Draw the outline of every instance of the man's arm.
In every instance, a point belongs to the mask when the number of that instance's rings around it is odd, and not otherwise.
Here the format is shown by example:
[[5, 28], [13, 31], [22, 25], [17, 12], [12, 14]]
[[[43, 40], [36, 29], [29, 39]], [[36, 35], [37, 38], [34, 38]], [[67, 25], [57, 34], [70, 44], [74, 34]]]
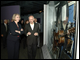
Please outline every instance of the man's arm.
[[40, 32], [40, 28], [38, 23], [38, 36]]
[[1, 23], [1, 34], [3, 34], [3, 25]]
[[33, 34], [36, 36], [39, 36], [39, 32], [40, 32], [39, 28], [39, 24], [35, 24], [37, 25], [36, 27], [37, 31]]
[[40, 23], [38, 23], [39, 25], [39, 34], [41, 30], [41, 28]]
[[36, 25], [38, 26], [37, 31], [38, 35], [37, 35], [38, 37], [40, 32], [39, 25], [39, 24]]

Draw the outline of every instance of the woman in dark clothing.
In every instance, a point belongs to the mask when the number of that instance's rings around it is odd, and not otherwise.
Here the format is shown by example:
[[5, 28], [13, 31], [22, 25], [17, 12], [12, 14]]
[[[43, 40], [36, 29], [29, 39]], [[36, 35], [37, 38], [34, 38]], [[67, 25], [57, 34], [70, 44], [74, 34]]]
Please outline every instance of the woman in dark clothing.
[[8, 59], [18, 59], [19, 57], [19, 39], [21, 34], [23, 34], [23, 29], [22, 29], [20, 24], [18, 24], [18, 23], [20, 19], [20, 15], [18, 14], [13, 14], [12, 20], [13, 18], [13, 22], [9, 23], [9, 33], [7, 39], [7, 45], [8, 55]]
[[29, 20], [26, 20], [25, 23], [25, 25], [29, 23]]

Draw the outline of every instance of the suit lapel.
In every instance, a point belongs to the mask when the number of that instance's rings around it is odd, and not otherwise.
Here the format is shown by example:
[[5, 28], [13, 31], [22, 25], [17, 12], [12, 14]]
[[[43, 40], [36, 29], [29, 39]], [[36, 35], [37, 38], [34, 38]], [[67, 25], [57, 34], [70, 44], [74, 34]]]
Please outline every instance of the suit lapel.
[[29, 22], [29, 26], [32, 31], [34, 30], [35, 30], [35, 28], [36, 24], [34, 22], [34, 26], [33, 30], [32, 29], [30, 25], [30, 24]]
[[34, 29], [32, 30], [35, 30], [36, 24], [35, 22], [34, 24]]
[[3, 24], [3, 25], [6, 29], [5, 24]]
[[[13, 20], [13, 23], [17, 29], [18, 31], [18, 28], [15, 22]], [[20, 28], [19, 24], [18, 25]]]
[[30, 24], [29, 22], [29, 27], [31, 30], [32, 32], [32, 29], [30, 25]]

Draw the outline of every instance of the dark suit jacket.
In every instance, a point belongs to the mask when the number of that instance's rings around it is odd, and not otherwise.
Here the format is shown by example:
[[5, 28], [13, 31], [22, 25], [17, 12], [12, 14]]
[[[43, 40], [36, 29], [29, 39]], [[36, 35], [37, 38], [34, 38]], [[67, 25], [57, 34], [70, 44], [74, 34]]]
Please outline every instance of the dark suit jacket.
[[[9, 31], [8, 38], [6, 39], [10, 40], [15, 41], [19, 39], [21, 34], [22, 34], [25, 32], [23, 31], [22, 30], [20, 35], [19, 33], [15, 32], [15, 30], [19, 30], [20, 31], [22, 27], [20, 26], [22, 25], [18, 24], [19, 28], [17, 26], [15, 23], [16, 22], [12, 22], [10, 23], [9, 24]], [[11, 34], [10, 35], [10, 33], [11, 33]], [[18, 38], [18, 36], [19, 36], [19, 37]]]
[[36, 31], [39, 35], [39, 24], [35, 23], [34, 24], [34, 29], [32, 31], [30, 24], [31, 23], [29, 23], [25, 25], [25, 34], [27, 35], [28, 32], [31, 32], [31, 35], [28, 35], [27, 38], [27, 43], [28, 45], [35, 44], [37, 45], [37, 37], [39, 36], [34, 36], [34, 34]]
[[7, 36], [9, 28], [7, 23], [7, 30], [6, 32], [6, 28], [3, 22], [1, 25], [1, 34], [3, 34], [3, 37]]

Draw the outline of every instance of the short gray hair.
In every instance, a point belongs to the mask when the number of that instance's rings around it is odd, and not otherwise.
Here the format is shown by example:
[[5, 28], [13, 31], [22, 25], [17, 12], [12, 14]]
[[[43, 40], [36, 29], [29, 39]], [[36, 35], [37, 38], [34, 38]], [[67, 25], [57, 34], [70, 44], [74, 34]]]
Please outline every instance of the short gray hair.
[[8, 19], [4, 19], [4, 23], [6, 20]]
[[30, 19], [28, 18], [32, 16], [34, 19], [34, 17], [35, 16], [31, 15], [27, 18]]

